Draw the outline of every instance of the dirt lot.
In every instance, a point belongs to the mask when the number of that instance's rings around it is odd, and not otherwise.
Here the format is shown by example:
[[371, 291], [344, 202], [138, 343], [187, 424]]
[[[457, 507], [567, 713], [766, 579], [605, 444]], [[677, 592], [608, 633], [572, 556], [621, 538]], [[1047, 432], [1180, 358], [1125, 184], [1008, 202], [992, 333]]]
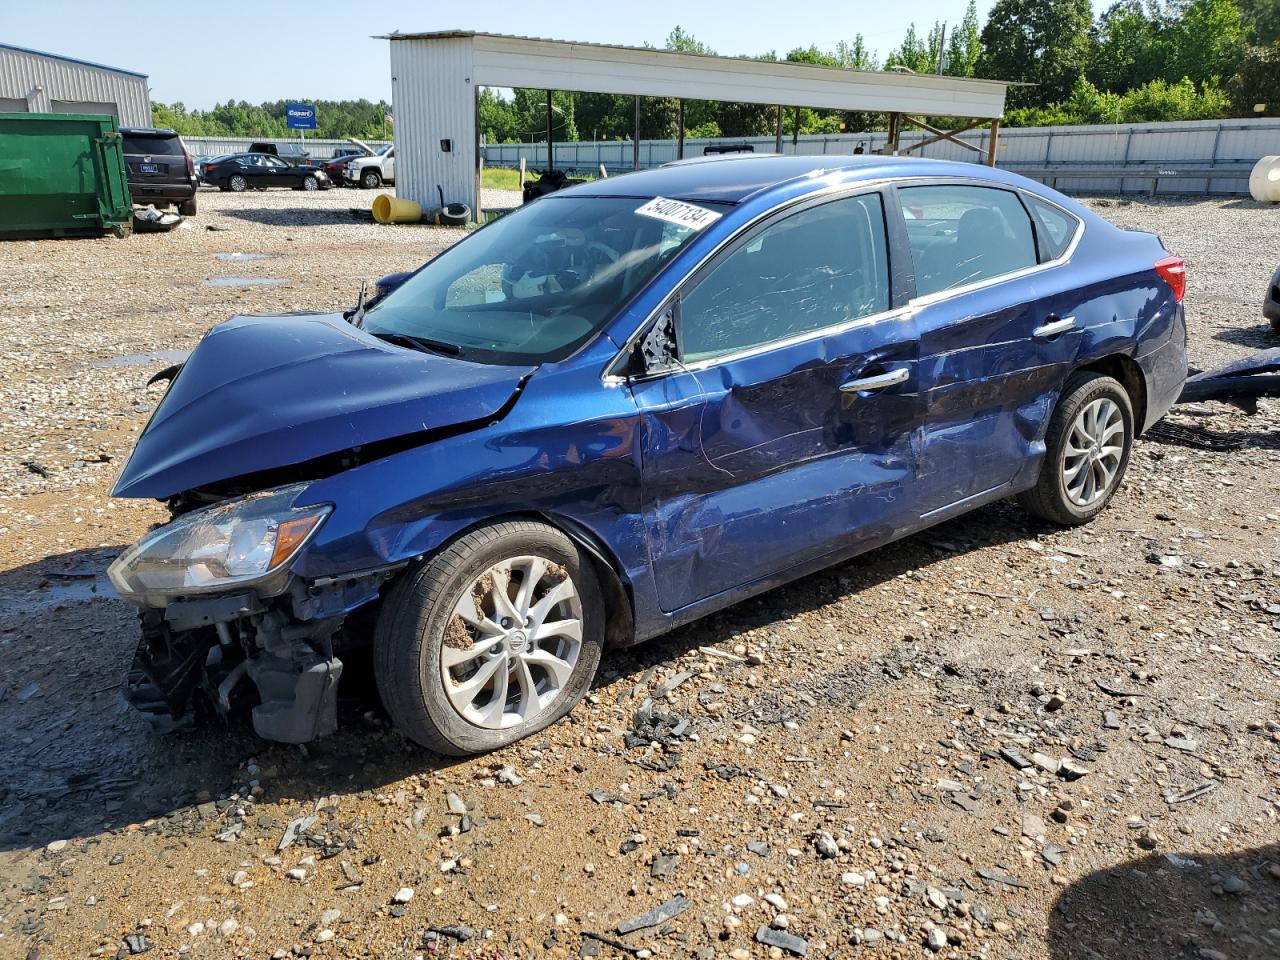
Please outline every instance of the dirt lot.
[[[1280, 402], [1265, 402], [1256, 417], [1211, 404], [1176, 418], [1243, 445], [1229, 452], [1142, 441], [1117, 501], [1089, 528], [1066, 532], [1031, 522], [1012, 504], [996, 505], [606, 660], [594, 694], [557, 727], [495, 755], [461, 762], [432, 757], [391, 733], [359, 663], [350, 666], [340, 734], [303, 749], [264, 744], [240, 726], [157, 739], [123, 704], [121, 682], [136, 639], [132, 609], [105, 595], [104, 565], [164, 514], [156, 505], [108, 501], [107, 488], [161, 391], [145, 381], [227, 315], [258, 310], [339, 308], [353, 303], [360, 280], [412, 267], [459, 235], [439, 228], [357, 225], [346, 210], [370, 195], [337, 191], [205, 196], [190, 229], [120, 241], [15, 242], [1, 247], [0, 514], [0, 958], [353, 956], [957, 957], [1148, 960], [1280, 957]], [[1241, 201], [1097, 203], [1117, 223], [1154, 230], [1188, 259], [1193, 359], [1206, 367], [1279, 342], [1258, 314], [1265, 282], [1280, 256], [1280, 210]], [[624, 934], [618, 925], [665, 905], [651, 923]]]

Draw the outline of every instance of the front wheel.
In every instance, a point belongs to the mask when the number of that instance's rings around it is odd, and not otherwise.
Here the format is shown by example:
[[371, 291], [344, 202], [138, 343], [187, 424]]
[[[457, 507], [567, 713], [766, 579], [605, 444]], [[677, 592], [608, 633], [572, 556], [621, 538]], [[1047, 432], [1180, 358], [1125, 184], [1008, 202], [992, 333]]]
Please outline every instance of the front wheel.
[[303, 179], [302, 186], [305, 191], [315, 191], [319, 189], [319, 182], [317, 178], [309, 175]]
[[1070, 377], [1052, 416], [1046, 438], [1046, 455], [1037, 484], [1019, 498], [1032, 515], [1060, 524], [1072, 526], [1089, 522], [1103, 510], [1118, 488], [1129, 463], [1135, 432], [1132, 404], [1126, 389], [1113, 378], [1098, 373], [1082, 372]]
[[247, 179], [242, 175], [237, 174], [232, 176], [228, 180], [228, 188], [233, 192], [243, 192], [247, 190], [249, 185]]
[[361, 175], [360, 182], [362, 187], [368, 189], [375, 189], [381, 186], [382, 180], [380, 173], [376, 170], [371, 169], [364, 171]]
[[375, 677], [382, 698], [396, 726], [411, 739], [438, 753], [458, 755], [494, 750], [537, 731], [564, 716], [587, 691], [600, 661], [604, 632], [604, 605], [591, 566], [563, 533], [545, 524], [522, 520], [502, 522], [468, 533], [401, 579], [381, 609], [374, 640]]

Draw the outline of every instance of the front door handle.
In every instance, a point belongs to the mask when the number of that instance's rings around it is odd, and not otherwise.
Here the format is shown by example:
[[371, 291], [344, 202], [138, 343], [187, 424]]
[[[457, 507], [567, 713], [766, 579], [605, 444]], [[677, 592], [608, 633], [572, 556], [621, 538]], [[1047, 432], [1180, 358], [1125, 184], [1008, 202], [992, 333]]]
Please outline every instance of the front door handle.
[[1075, 324], [1074, 316], [1057, 319], [1051, 319], [1041, 326], [1034, 329], [1032, 335], [1036, 338], [1047, 338], [1055, 336], [1072, 328]]
[[844, 393], [860, 393], [866, 391], [877, 390], [903, 383], [909, 378], [909, 368], [903, 367], [894, 370], [868, 377], [853, 380], [841, 385], [840, 390]]

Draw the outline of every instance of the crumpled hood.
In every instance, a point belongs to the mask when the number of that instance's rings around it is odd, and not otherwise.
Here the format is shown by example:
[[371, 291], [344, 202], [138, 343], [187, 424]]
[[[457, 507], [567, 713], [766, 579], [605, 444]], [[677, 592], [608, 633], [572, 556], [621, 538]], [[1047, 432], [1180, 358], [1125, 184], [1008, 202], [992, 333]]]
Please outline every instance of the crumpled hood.
[[191, 354], [145, 428], [112, 492], [113, 496], [164, 499], [190, 489], [255, 472], [295, 464], [370, 443], [490, 418], [501, 410], [533, 368], [482, 364], [409, 350], [384, 343], [350, 326], [340, 314], [236, 317], [215, 327]]

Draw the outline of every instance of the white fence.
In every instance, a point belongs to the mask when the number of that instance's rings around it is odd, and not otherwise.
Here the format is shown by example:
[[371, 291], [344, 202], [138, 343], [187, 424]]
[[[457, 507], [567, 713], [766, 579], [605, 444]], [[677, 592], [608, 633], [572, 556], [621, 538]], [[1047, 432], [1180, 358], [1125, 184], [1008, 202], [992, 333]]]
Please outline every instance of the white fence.
[[[1174, 174], [1159, 182], [1159, 193], [1248, 193], [1247, 173], [1261, 156], [1280, 154], [1280, 119], [1262, 119], [1001, 129], [997, 160], [1001, 167], [1057, 177], [1061, 188], [1075, 191], [1151, 189], [1150, 170], [1160, 167]], [[611, 172], [633, 169], [633, 142], [625, 141], [555, 142], [554, 162], [557, 169], [592, 171], [603, 165]], [[861, 145], [866, 153], [874, 153], [885, 147], [885, 132], [859, 134], [783, 136], [783, 154], [848, 155]], [[512, 167], [523, 157], [531, 170], [546, 168], [546, 143], [487, 144], [482, 149], [486, 165]], [[700, 156], [709, 145], [750, 144], [756, 152], [772, 152], [777, 148], [774, 136], [685, 140], [685, 157]], [[645, 140], [640, 143], [640, 167], [645, 168], [676, 160], [676, 140]], [[955, 160], [978, 160], [981, 156], [946, 140], [917, 151], [916, 155]], [[1072, 169], [1093, 171], [1138, 168], [1133, 179], [1090, 179], [1069, 177]], [[1221, 169], [1224, 175], [1219, 179], [1177, 177], [1177, 170]], [[986, 153], [987, 130], [961, 135]], [[904, 148], [930, 136], [926, 132], [904, 132], [901, 141]]]
[[[314, 159], [328, 159], [333, 157], [337, 147], [353, 147], [352, 141], [346, 139], [332, 140], [264, 137], [260, 138], [231, 138], [188, 136], [183, 136], [183, 140], [192, 155], [214, 156], [244, 152], [255, 142], [270, 142], [278, 144], [299, 144]], [[389, 142], [380, 140], [365, 140], [367, 144], [375, 150]]]

